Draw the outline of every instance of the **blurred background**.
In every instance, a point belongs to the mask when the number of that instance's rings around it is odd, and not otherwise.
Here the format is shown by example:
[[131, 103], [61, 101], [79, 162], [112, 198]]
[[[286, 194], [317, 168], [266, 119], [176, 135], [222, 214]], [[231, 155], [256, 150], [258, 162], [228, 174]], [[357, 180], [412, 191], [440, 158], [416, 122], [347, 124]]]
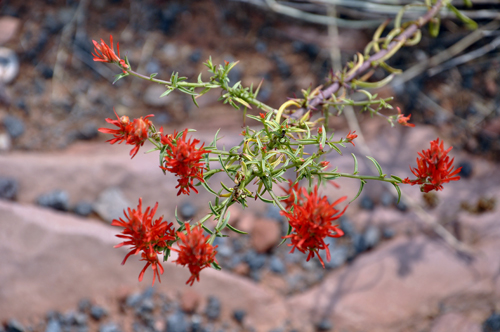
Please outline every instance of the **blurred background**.
[[[331, 154], [328, 160], [342, 171], [353, 171], [349, 152], [376, 157], [386, 171], [403, 177], [410, 176], [408, 165], [414, 166], [418, 151], [428, 148], [429, 141], [441, 137], [461, 168], [462, 180], [445, 186], [444, 192], [422, 195], [416, 187], [404, 188], [404, 199], [396, 205], [394, 189], [370, 182], [359, 198], [350, 205], [340, 224], [347, 236], [330, 242], [331, 259], [324, 270], [316, 258], [306, 262], [304, 254], [288, 254], [289, 246], [277, 246], [288, 225], [275, 208], [257, 203], [244, 211], [236, 207], [231, 213], [237, 227], [250, 233], [217, 240], [223, 272], [202, 271], [201, 282], [190, 288], [183, 285], [189, 273], [167, 262], [161, 284], [149, 287], [152, 276], [149, 271], [141, 284], [136, 280], [143, 264], [133, 255], [124, 267], [119, 265], [126, 252], [111, 247], [118, 242], [109, 223], [142, 196], [146, 205], [161, 204], [157, 213], [172, 221], [175, 206], [184, 220], [200, 218], [207, 209], [208, 194], [176, 197], [175, 179], [158, 170], [157, 155], [140, 153], [130, 161], [129, 146], [110, 146], [98, 129], [107, 125], [104, 119], [114, 117], [113, 110], [130, 118], [154, 114], [153, 122], [167, 131], [197, 128], [196, 138], [209, 142], [220, 127], [225, 147], [238, 143], [243, 123], [243, 113], [217, 101], [221, 91], [213, 91], [199, 99], [197, 108], [189, 96], [176, 92], [159, 99], [165, 88], [129, 77], [112, 84], [119, 68], [92, 60], [93, 40], [109, 43], [110, 35], [136, 71], [167, 80], [174, 71], [195, 81], [200, 71], [208, 79], [204, 64], [210, 55], [215, 63], [240, 60], [229, 76], [232, 83], [239, 81], [245, 86], [262, 84], [258, 99], [275, 108], [304, 89], [324, 84], [330, 69], [348, 61], [368, 44], [377, 26], [410, 1], [397, 0], [345, 1], [212, 0], [208, 1], [47, 0], [33, 2], [5, 0], [0, 3], [0, 243], [0, 331], [372, 331], [500, 331], [499, 238], [500, 220], [496, 205], [500, 181], [497, 171], [500, 157], [500, 3], [495, 0], [476, 0], [470, 9], [461, 1], [452, 1], [480, 26], [473, 32], [448, 12], [443, 10], [439, 36], [433, 39], [425, 28], [418, 46], [401, 49], [388, 64], [405, 71], [384, 88], [374, 91], [384, 97], [395, 96], [394, 104], [410, 115], [415, 128], [397, 128], [355, 110], [330, 119], [331, 129], [341, 138], [351, 129], [360, 134], [355, 147], [346, 148], [344, 159]], [[338, 181], [342, 188], [326, 187], [322, 190], [332, 201], [342, 196], [356, 197], [358, 181]], [[404, 19], [415, 19], [424, 12], [418, 8], [409, 11]], [[361, 162], [359, 169], [367, 174], [375, 170]], [[374, 80], [383, 79], [385, 73], [376, 71]]]

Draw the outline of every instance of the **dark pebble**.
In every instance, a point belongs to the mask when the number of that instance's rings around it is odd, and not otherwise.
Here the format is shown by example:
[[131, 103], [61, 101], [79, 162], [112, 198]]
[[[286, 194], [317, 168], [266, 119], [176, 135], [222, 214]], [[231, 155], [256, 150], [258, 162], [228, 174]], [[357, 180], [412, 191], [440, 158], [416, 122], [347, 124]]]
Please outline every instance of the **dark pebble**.
[[0, 199], [14, 200], [16, 197], [18, 189], [18, 184], [16, 180], [11, 178], [8, 178], [0, 177]]
[[222, 244], [224, 245], [220, 245], [217, 249], [217, 255], [221, 255], [219, 256], [223, 258], [228, 258], [232, 256], [234, 252], [230, 245], [224, 244]]
[[281, 77], [285, 79], [290, 77], [292, 74], [290, 65], [282, 58], [277, 55], [274, 55], [272, 58], [274, 61], [277, 67], [278, 72]]
[[330, 331], [333, 327], [332, 323], [328, 320], [326, 319], [322, 319], [317, 325], [317, 330], [320, 331]]
[[340, 246], [330, 247], [330, 255], [331, 257], [329, 262], [326, 258], [327, 257], [322, 256], [325, 266], [325, 268], [330, 269], [338, 268], [346, 262], [348, 258], [348, 254], [349, 252], [347, 247], [343, 245]]
[[284, 221], [284, 215], [283, 217], [280, 213], [281, 210], [277, 206], [269, 204], [267, 209], [265, 217], [271, 219], [276, 220], [282, 222]]
[[54, 320], [62, 321], [62, 314], [57, 311], [52, 310], [48, 312], [47, 311], [46, 317], [47, 321]]
[[142, 294], [142, 298], [145, 299], [152, 298], [152, 295], [153, 297], [155, 291], [154, 287], [149, 286], [144, 290]]
[[462, 168], [459, 173], [459, 177], [460, 176], [464, 178], [469, 178], [472, 174], [473, 168], [471, 163], [467, 161], [462, 161], [462, 162], [458, 164], [457, 168], [462, 167]]
[[98, 305], [93, 305], [90, 310], [90, 315], [94, 320], [98, 321], [102, 319], [103, 317], [107, 316], [107, 310], [102, 307]]
[[6, 116], [3, 120], [3, 124], [8, 133], [12, 138], [16, 138], [21, 136], [25, 131], [25, 126], [22, 120], [14, 116]]
[[121, 332], [121, 330], [119, 326], [115, 323], [111, 322], [108, 323], [100, 324], [98, 332]]
[[140, 313], [151, 313], [154, 309], [155, 306], [153, 301], [152, 298], [145, 298], [141, 303], [138, 309]]
[[244, 323], [243, 322], [244, 316], [245, 318], [246, 312], [243, 310], [235, 310], [233, 313], [233, 318], [240, 324]]
[[380, 241], [381, 234], [379, 228], [373, 225], [369, 225], [366, 229], [363, 235], [364, 241], [364, 242], [366, 249], [371, 249], [378, 245]]
[[41, 64], [38, 69], [43, 78], [47, 79], [51, 79], [53, 76], [53, 69], [49, 66], [45, 64]]
[[360, 203], [360, 207], [366, 210], [373, 210], [375, 206], [375, 205], [372, 199], [368, 196], [364, 196], [363, 198], [362, 196]]
[[138, 293], [134, 293], [134, 294], [129, 295], [126, 300], [126, 305], [129, 307], [136, 307], [140, 302], [142, 298], [142, 295]]
[[76, 138], [80, 140], [91, 140], [97, 137], [99, 132], [98, 133], [98, 129], [96, 125], [92, 123], [87, 123], [81, 128], [80, 128], [76, 135]]
[[65, 191], [59, 190], [55, 190], [48, 193], [43, 194], [39, 196], [37, 202], [40, 206], [47, 207], [57, 210], [64, 211], [68, 211], [69, 205], [69, 194]]
[[181, 311], [176, 311], [174, 314], [170, 315], [167, 319], [167, 324], [166, 331], [171, 332], [188, 332], [188, 322], [186, 321], [186, 317], [184, 313]]
[[192, 204], [188, 202], [185, 202], [181, 204], [180, 209], [180, 214], [183, 218], [188, 220], [193, 218], [196, 214], [197, 212], [197, 208]]
[[196, 49], [196, 50], [192, 52], [189, 56], [189, 61], [191, 61], [193, 63], [198, 63], [200, 60], [202, 56], [202, 50], [200, 49]]
[[269, 267], [272, 272], [279, 274], [283, 274], [286, 272], [286, 268], [284, 263], [283, 262], [280, 258], [276, 256], [272, 256], [269, 263]]
[[266, 255], [264, 254], [260, 254], [256, 252], [253, 250], [249, 250], [246, 254], [244, 260], [245, 258], [245, 262], [249, 265], [251, 271], [252, 270], [257, 270], [261, 269], [264, 265], [266, 261]]
[[262, 275], [260, 270], [251, 270], [248, 276], [253, 280], [256, 282], [260, 282], [262, 277]]
[[393, 228], [387, 226], [383, 228], [382, 235], [384, 239], [390, 239], [394, 237], [395, 236], [395, 232]]
[[234, 66], [228, 74], [228, 77], [230, 81], [230, 85], [233, 85], [242, 79], [242, 75], [243, 75], [241, 67], [240, 68], [237, 64], [236, 66]]
[[14, 319], [12, 319], [8, 321], [5, 327], [6, 327], [6, 332], [24, 332], [25, 330], [24, 326], [18, 321]]
[[92, 306], [92, 304], [90, 300], [85, 298], [83, 299], [81, 299], [78, 304], [78, 310], [85, 313], [89, 312]]
[[386, 191], [382, 193], [381, 198], [381, 204], [386, 207], [392, 206], [395, 202], [396, 201], [393, 195], [389, 192]]
[[209, 295], [205, 313], [208, 318], [212, 320], [215, 320], [219, 318], [221, 309], [221, 304], [219, 299], [213, 296], [210, 296]]
[[483, 332], [500, 332], [500, 315], [498, 314], [492, 314], [491, 316], [487, 318], [485, 322], [483, 324]]
[[367, 248], [364, 236], [360, 235], [361, 234], [356, 234], [356, 235], [352, 237], [352, 243], [356, 253], [357, 254], [364, 252]]
[[58, 320], [52, 319], [47, 323], [47, 325], [45, 331], [46, 332], [62, 332], [62, 328], [60, 323]]
[[201, 316], [197, 315], [193, 315], [191, 319], [191, 327], [190, 332], [200, 332], [204, 331], [202, 324], [202, 320]]
[[267, 51], [267, 47], [265, 43], [261, 41], [257, 41], [255, 45], [255, 49], [258, 53], [262, 53], [263, 54]]
[[349, 221], [346, 217], [341, 217], [340, 222], [340, 227], [343, 232], [348, 236], [351, 237], [358, 233], [357, 232], [353, 223]]
[[78, 215], [85, 217], [86, 217], [92, 213], [93, 209], [93, 205], [90, 203], [88, 202], [82, 201], [78, 203], [77, 203], [73, 209], [73, 212]]
[[408, 207], [406, 203], [402, 200], [400, 200], [399, 203], [396, 204], [396, 208], [400, 211], [402, 212], [406, 212], [408, 211]]

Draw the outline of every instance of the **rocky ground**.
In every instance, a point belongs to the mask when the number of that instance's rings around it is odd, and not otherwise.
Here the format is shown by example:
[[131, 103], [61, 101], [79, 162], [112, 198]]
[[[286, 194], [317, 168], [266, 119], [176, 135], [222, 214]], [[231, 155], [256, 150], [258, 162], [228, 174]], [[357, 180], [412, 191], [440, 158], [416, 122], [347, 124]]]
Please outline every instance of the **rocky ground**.
[[[340, 221], [346, 236], [330, 242], [332, 258], [324, 270], [316, 259], [306, 262], [302, 253], [288, 254], [289, 246], [277, 246], [287, 227], [277, 210], [257, 202], [248, 210], [231, 209], [236, 227], [250, 233], [217, 240], [222, 272], [203, 270], [200, 283], [187, 287], [188, 271], [167, 262], [161, 284], [150, 287], [150, 271], [141, 284], [136, 279], [143, 265], [135, 256], [121, 267], [124, 250], [114, 249], [116, 229], [108, 224], [141, 197], [146, 205], [160, 204], [158, 214], [172, 221], [176, 205], [182, 219], [197, 219], [207, 210], [208, 193], [177, 198], [174, 188], [177, 180], [158, 171], [157, 155], [141, 153], [130, 161], [127, 146], [109, 146], [97, 132], [114, 110], [132, 117], [155, 113], [154, 122], [170, 130], [188, 127], [198, 129], [197, 137], [208, 142], [219, 127], [226, 146], [238, 141], [242, 114], [217, 102], [218, 93], [199, 98], [199, 110], [180, 93], [159, 100], [163, 88], [128, 78], [111, 85], [116, 69], [92, 61], [90, 40], [114, 36], [134, 67], [145, 73], [159, 72], [167, 78], [173, 70], [191, 78], [204, 69], [202, 63], [211, 54], [215, 61], [241, 60], [230, 80], [242, 80], [244, 85], [257, 84], [264, 78], [260, 99], [274, 106], [308, 86], [321, 84], [330, 65], [329, 39], [325, 28], [303, 24], [238, 2], [212, 1], [185, 1], [162, 6], [154, 1], [57, 1], [36, 2], [8, 1], [0, 2], [0, 68], [8, 68], [18, 60], [18, 72], [0, 71], [0, 238], [0, 331], [169, 331], [330, 331], [339, 332], [384, 331], [500, 331], [500, 289], [498, 285], [500, 221], [496, 200], [499, 195], [498, 159], [500, 155], [498, 54], [493, 53], [432, 78], [425, 71], [414, 80], [379, 92], [398, 95], [395, 103], [411, 114], [417, 128], [393, 128], [363, 115], [359, 116], [368, 145], [387, 172], [409, 176], [408, 165], [415, 162], [416, 153], [438, 136], [445, 139], [462, 170], [462, 181], [451, 183], [439, 194], [422, 196], [416, 187], [404, 187], [404, 194], [430, 214], [423, 217], [408, 201], [395, 205], [394, 192], [377, 183], [370, 183]], [[406, 68], [446, 48], [468, 33], [448, 23], [436, 41], [424, 36], [420, 49], [401, 52], [392, 65]], [[339, 46], [346, 58], [364, 47], [369, 39], [369, 32], [341, 30]], [[468, 247], [468, 254], [456, 252], [424, 221], [435, 220]], [[340, 180], [341, 188], [325, 187], [321, 191], [333, 199], [346, 195], [352, 199], [359, 189], [356, 181]], [[330, 162], [341, 170], [352, 171], [352, 159], [330, 156]], [[347, 134], [345, 119], [338, 117], [330, 123], [339, 137]], [[360, 172], [371, 173], [370, 166], [360, 162]], [[361, 158], [359, 149], [349, 146], [344, 155], [354, 152]], [[213, 177], [214, 184], [224, 179]]]

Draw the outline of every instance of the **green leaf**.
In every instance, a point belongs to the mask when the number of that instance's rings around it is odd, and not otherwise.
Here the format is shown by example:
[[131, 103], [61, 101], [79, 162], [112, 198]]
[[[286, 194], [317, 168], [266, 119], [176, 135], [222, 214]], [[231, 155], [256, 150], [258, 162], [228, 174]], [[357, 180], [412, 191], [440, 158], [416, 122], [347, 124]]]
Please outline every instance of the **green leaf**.
[[175, 218], [179, 225], [182, 226], [184, 225], [184, 221], [183, 223], [178, 217], [177, 212], [177, 208], [176, 206], [174, 213]]
[[[291, 234], [292, 228], [289, 224], [288, 228], [286, 236], [287, 234], [287, 236]], [[287, 238], [283, 238], [283, 240], [277, 245], [280, 246], [285, 242]]]
[[170, 248], [166, 247], [163, 252], [163, 260], [164, 262], [168, 261], [169, 255], [170, 257], [170, 252], [171, 252]]
[[114, 84], [119, 80], [129, 75], [128, 73], [120, 73], [122, 74], [115, 75], [115, 78], [112, 84]]
[[212, 231], [207, 227], [203, 224], [201, 224], [202, 228], [210, 234], [213, 235], [213, 231]]
[[173, 88], [169, 88], [169, 89], [165, 91], [165, 92], [160, 95], [160, 98], [167, 96], [173, 91], [175, 90]]
[[239, 234], [247, 234], [249, 233], [239, 230], [232, 226], [228, 223], [227, 226], [229, 229]]
[[360, 183], [360, 187], [358, 192], [357, 195], [348, 203], [351, 203], [358, 198], [362, 191], [366, 182], [365, 180], [361, 179]]
[[465, 15], [455, 7], [453, 5], [449, 4], [447, 6], [448, 10], [449, 9], [466, 25], [468, 29], [474, 30], [478, 28], [478, 26], [476, 22]]
[[213, 268], [219, 271], [223, 269], [214, 261], [215, 262], [211, 262], [213, 263], [211, 264]]
[[382, 168], [378, 162], [372, 157], [368, 156], [365, 156], [370, 160], [371, 160], [377, 169], [379, 173], [380, 178], [381, 177], [385, 177], [385, 175], [383, 173]]
[[152, 79], [158, 75], [158, 73], [153, 73], [150, 75], [150, 79]]
[[358, 173], [358, 162], [356, 157], [353, 152], [352, 154], [351, 152], [352, 157], [353, 155], [354, 163], [354, 170], [353, 175], [359, 174]]
[[326, 130], [324, 126], [322, 124], [321, 130], [322, 128], [321, 141], [320, 139], [320, 144], [323, 148], [325, 146], [326, 138]]
[[201, 184], [205, 189], [211, 193], [216, 196], [218, 196], [218, 195], [207, 183], [207, 181], [203, 181], [205, 182], [201, 182]]
[[395, 187], [398, 194], [398, 199], [396, 204], [399, 204], [401, 197], [401, 191], [399, 185], [395, 184], [397, 183], [392, 183], [394, 187]]
[[401, 182], [403, 181], [400, 177], [393, 175], [391, 175], [391, 178], [395, 179]]

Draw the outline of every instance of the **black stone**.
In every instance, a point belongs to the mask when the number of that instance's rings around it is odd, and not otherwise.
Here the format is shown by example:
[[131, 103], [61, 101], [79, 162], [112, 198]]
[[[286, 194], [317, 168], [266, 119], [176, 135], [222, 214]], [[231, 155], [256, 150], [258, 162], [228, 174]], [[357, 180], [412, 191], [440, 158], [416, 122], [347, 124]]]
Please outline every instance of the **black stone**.
[[92, 306], [92, 304], [90, 300], [86, 298], [82, 299], [81, 299], [78, 304], [78, 310], [81, 312], [87, 313], [91, 308]]
[[394, 229], [390, 227], [384, 227], [382, 233], [383, 238], [386, 239], [390, 239], [394, 237], [395, 233]]
[[82, 140], [90, 140], [96, 138], [99, 134], [97, 126], [96, 126], [92, 123], [86, 123], [83, 127], [79, 129], [77, 133], [76, 138]]
[[181, 204], [180, 209], [180, 215], [185, 219], [189, 220], [193, 218], [196, 214], [197, 213], [197, 209], [194, 205], [189, 202], [185, 202]]
[[318, 331], [330, 331], [333, 327], [332, 323], [328, 320], [327, 319], [323, 319], [316, 326]]
[[473, 169], [473, 167], [471, 163], [467, 161], [463, 161], [458, 164], [457, 168], [462, 167], [458, 175], [464, 178], [468, 178], [472, 175]]
[[272, 58], [276, 64], [279, 75], [284, 79], [289, 78], [292, 74], [291, 68], [289, 64], [282, 58], [275, 54]]
[[47, 79], [51, 79], [53, 76], [53, 69], [49, 66], [45, 64], [40, 64], [38, 68], [39, 71], [43, 78]]
[[102, 319], [103, 317], [107, 316], [107, 310], [102, 307], [98, 305], [93, 305], [90, 310], [90, 315], [94, 320], [98, 321]]
[[382, 193], [381, 198], [381, 204], [386, 207], [392, 206], [395, 202], [396, 201], [393, 195], [389, 192], [386, 191]]
[[267, 50], [267, 46], [264, 42], [260, 41], [257, 41], [255, 45], [255, 49], [258, 53], [262, 53], [262, 54], [266, 52]]
[[399, 203], [396, 204], [396, 207], [399, 211], [404, 212], [408, 211], [408, 207], [406, 203], [403, 202], [405, 201], [400, 200]]
[[128, 307], [134, 307], [138, 306], [142, 298], [142, 295], [138, 293], [135, 293], [128, 296], [125, 302]]
[[243, 320], [246, 314], [246, 311], [242, 310], [235, 310], [233, 313], [233, 318], [240, 324], [244, 323], [243, 322]]
[[209, 295], [205, 313], [208, 318], [212, 320], [215, 320], [219, 318], [221, 309], [221, 304], [219, 299], [213, 296], [210, 296]]
[[273, 272], [279, 274], [283, 274], [286, 272], [286, 268], [284, 263], [283, 262], [280, 258], [276, 256], [272, 256], [269, 263], [269, 269]]
[[487, 320], [483, 323], [482, 330], [484, 332], [500, 332], [500, 315], [495, 313], [486, 319]]
[[186, 318], [185, 314], [181, 311], [176, 311], [174, 314], [170, 315], [167, 319], [167, 324], [166, 331], [171, 332], [188, 332], [188, 328], [189, 324], [186, 320]]
[[191, 61], [193, 63], [198, 63], [200, 60], [202, 56], [202, 51], [201, 49], [197, 49], [191, 53], [189, 57], [189, 61]]
[[50, 319], [52, 320], [49, 320], [46, 327], [45, 332], [62, 332], [62, 329], [61, 324], [58, 320], [54, 319]]
[[356, 235], [352, 237], [352, 243], [356, 253], [357, 254], [364, 252], [367, 248], [364, 236], [357, 234]]
[[284, 218], [280, 213], [281, 210], [276, 206], [274, 205], [268, 205], [268, 207], [266, 213], [266, 218], [273, 219], [282, 222], [284, 221]]
[[8, 321], [5, 327], [6, 327], [6, 332], [22, 332], [26, 331], [23, 325], [18, 321], [14, 319], [12, 319]]
[[251, 271], [253, 270], [257, 270], [261, 269], [264, 265], [266, 261], [266, 255], [258, 253], [253, 250], [249, 250], [245, 255], [244, 259], [247, 264], [248, 264]]
[[346, 235], [350, 237], [351, 237], [358, 233], [357, 232], [353, 224], [345, 217], [341, 217], [340, 222], [340, 228]]
[[360, 203], [360, 207], [366, 210], [373, 210], [375, 206], [375, 205], [372, 199], [368, 196], [364, 196], [363, 198], [362, 196]]
[[119, 326], [115, 323], [111, 322], [107, 323], [104, 323], [99, 326], [99, 332], [121, 332], [121, 330]]
[[73, 212], [78, 215], [85, 217], [86, 217], [92, 213], [93, 209], [93, 207], [91, 203], [83, 201], [79, 202], [78, 202], [73, 209]]
[[14, 200], [16, 197], [18, 189], [18, 184], [16, 180], [11, 178], [8, 178], [0, 177], [0, 199]]
[[200, 332], [204, 331], [202, 324], [202, 320], [200, 316], [198, 315], [193, 315], [191, 319], [191, 325], [190, 332]]
[[371, 225], [369, 226], [368, 226], [363, 235], [364, 242], [366, 249], [371, 249], [378, 245], [379, 244], [381, 235], [378, 227]]
[[25, 126], [22, 120], [14, 116], [6, 116], [3, 120], [3, 124], [8, 133], [12, 138], [16, 138], [22, 136], [25, 131]]
[[57, 210], [64, 211], [68, 211], [69, 205], [69, 194], [65, 191], [59, 190], [55, 190], [48, 193], [43, 194], [39, 196], [37, 202], [40, 206], [47, 207]]

